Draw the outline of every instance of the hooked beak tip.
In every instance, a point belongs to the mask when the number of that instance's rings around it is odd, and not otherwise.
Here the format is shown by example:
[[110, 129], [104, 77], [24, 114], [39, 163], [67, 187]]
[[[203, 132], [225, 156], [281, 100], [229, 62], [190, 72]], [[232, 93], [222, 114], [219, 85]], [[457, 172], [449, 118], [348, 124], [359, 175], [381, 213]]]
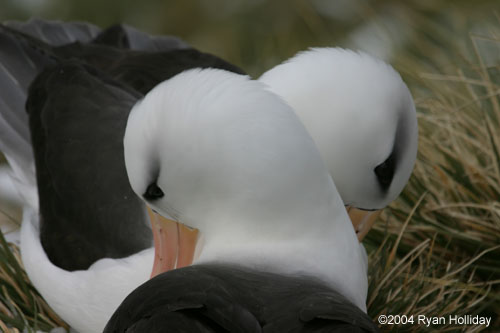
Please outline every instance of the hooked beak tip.
[[359, 242], [361, 242], [370, 230], [374, 224], [378, 217], [382, 211], [382, 209], [378, 210], [363, 210], [350, 206], [346, 206], [346, 209], [355, 231], [358, 238]]

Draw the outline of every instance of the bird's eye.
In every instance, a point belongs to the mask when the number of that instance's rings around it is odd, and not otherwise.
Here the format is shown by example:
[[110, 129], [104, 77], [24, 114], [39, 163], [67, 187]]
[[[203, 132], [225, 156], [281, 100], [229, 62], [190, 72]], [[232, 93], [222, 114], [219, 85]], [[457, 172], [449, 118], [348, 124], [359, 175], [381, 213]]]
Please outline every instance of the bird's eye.
[[395, 162], [394, 151], [385, 161], [377, 166], [374, 170], [377, 177], [379, 183], [383, 191], [387, 191], [393, 179], [396, 164]]
[[146, 191], [143, 195], [144, 199], [149, 200], [156, 200], [163, 197], [164, 195], [163, 191], [162, 190], [156, 183], [157, 182], [153, 182], [147, 187]]

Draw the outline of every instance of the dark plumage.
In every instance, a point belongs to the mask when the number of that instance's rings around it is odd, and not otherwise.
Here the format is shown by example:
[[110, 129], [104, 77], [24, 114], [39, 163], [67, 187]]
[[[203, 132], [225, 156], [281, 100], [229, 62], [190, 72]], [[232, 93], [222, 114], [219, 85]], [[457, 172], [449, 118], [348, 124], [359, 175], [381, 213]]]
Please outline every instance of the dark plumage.
[[105, 328], [104, 333], [135, 332], [314, 332], [378, 332], [378, 329], [367, 315], [337, 292], [310, 277], [291, 277], [234, 266], [220, 264], [191, 266], [163, 273], [140, 286], [127, 297], [114, 314]]
[[150, 229], [144, 205], [130, 188], [123, 159], [123, 136], [129, 111], [141, 94], [99, 77], [98, 73], [91, 74], [85, 67], [72, 61], [48, 69], [38, 76], [31, 87], [27, 104], [36, 165], [41, 219], [41, 238], [42, 246], [52, 262], [65, 269], [72, 270], [86, 268], [103, 257], [116, 258], [126, 257], [152, 246]]
[[[97, 260], [104, 258], [123, 258], [152, 246], [152, 236], [144, 205], [130, 188], [123, 158], [123, 137], [129, 112], [134, 103], [157, 84], [187, 69], [213, 67], [243, 73], [240, 69], [215, 56], [197, 51], [176, 37], [152, 37], [128, 26], [118, 25], [102, 31], [93, 26], [79, 23], [57, 23], [35, 20], [23, 24], [0, 25], [0, 70], [0, 106], [3, 102], [12, 116], [7, 118], [16, 132], [28, 140], [31, 136], [35, 159], [41, 220], [40, 236], [43, 248], [53, 264], [68, 271], [86, 269]], [[31, 135], [27, 132], [25, 113], [19, 110], [27, 99]], [[30, 159], [30, 148], [23, 149], [26, 161]], [[9, 153], [16, 148], [7, 146], [5, 151]]]

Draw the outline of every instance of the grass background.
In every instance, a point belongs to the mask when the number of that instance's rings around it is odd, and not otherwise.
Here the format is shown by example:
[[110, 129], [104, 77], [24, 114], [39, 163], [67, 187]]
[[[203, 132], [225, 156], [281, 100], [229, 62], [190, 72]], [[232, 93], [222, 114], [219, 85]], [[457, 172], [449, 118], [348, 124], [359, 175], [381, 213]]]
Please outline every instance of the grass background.
[[[370, 256], [368, 311], [374, 320], [381, 314], [441, 316], [456, 315], [479, 315], [493, 317], [489, 329], [472, 325], [423, 326], [419, 325], [381, 326], [382, 331], [500, 331], [500, 93], [500, 5], [499, 1], [389, 0], [276, 0], [270, 1], [260, 0], [122, 1], [74, 0], [0, 0], [0, 19], [27, 19], [33, 16], [55, 19], [89, 21], [103, 27], [119, 22], [126, 22], [150, 33], [173, 34], [181, 37], [199, 49], [216, 54], [242, 67], [254, 77], [299, 51], [314, 46], [340, 46], [363, 50], [387, 60], [400, 72], [412, 91], [418, 111], [420, 138], [417, 164], [409, 183], [401, 197], [388, 208], [364, 242]], [[0, 240], [0, 330], [8, 330], [7, 325], [22, 330], [26, 325], [44, 330], [63, 325], [38, 296], [20, 267], [18, 249]], [[19, 209], [0, 202], [0, 209], [19, 223]]]

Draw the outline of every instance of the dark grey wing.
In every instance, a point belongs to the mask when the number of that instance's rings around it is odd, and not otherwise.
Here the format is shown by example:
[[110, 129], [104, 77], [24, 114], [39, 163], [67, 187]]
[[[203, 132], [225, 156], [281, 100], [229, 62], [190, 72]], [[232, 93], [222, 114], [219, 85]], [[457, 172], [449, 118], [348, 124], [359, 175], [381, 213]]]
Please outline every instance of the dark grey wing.
[[100, 28], [89, 23], [79, 22], [71, 22], [53, 21], [36, 18], [33, 18], [28, 21], [23, 22], [19, 21], [8, 21], [4, 23], [7, 26], [22, 32], [53, 46], [58, 46], [79, 41], [77, 42], [87, 43], [94, 39], [100, 32]]
[[106, 69], [113, 78], [122, 82], [145, 94], [158, 84], [186, 70], [194, 68], [216, 68], [225, 70], [240, 74], [246, 74], [240, 68], [216, 56], [193, 49], [181, 49], [168, 52], [153, 53], [141, 52], [135, 52], [129, 53]]
[[183, 71], [194, 68], [216, 68], [234, 72], [240, 74], [244, 74], [243, 70], [232, 64], [212, 54], [204, 53], [194, 49], [180, 49], [167, 52], [151, 52], [137, 51], [114, 47], [110, 46], [105, 43], [94, 43], [90, 44], [75, 43], [55, 48], [54, 52], [60, 59], [77, 59], [96, 68], [108, 74], [113, 78], [145, 94], [159, 83], [166, 80]]
[[105, 332], [140, 332], [139, 327], [145, 332], [180, 332], [186, 327], [193, 328], [192, 332], [285, 332], [289, 333], [308, 332], [379, 332], [377, 328], [368, 316], [339, 293], [326, 286], [315, 278], [282, 275], [233, 265], [215, 264], [204, 264], [182, 268], [164, 273], [145, 283], [129, 295], [116, 311], [106, 326]]
[[115, 312], [108, 323], [104, 331], [105, 333], [120, 332], [237, 332], [247, 333], [262, 332], [261, 325], [257, 319], [239, 300], [238, 295], [234, 295], [232, 288], [227, 288], [227, 284], [202, 266], [190, 266], [161, 274], [140, 286], [129, 295]]
[[144, 317], [133, 323], [124, 331], [120, 330], [107, 330], [104, 332], [117, 332], [138, 333], [142, 333], [146, 332], [151, 333], [162, 333], [166, 332], [175, 333], [185, 333], [189, 332], [206, 333], [210, 333], [229, 332], [221, 327], [218, 327], [209, 321], [201, 317], [196, 320], [196, 317], [189, 313], [179, 312], [172, 312], [168, 311], [162, 312], [158, 311], [150, 317]]
[[27, 37], [18, 32], [0, 24], [0, 149], [5, 155], [13, 169], [16, 176], [22, 184], [34, 187], [36, 184], [34, 174], [34, 163], [29, 130], [28, 119], [25, 108], [28, 87], [38, 73], [47, 65], [51, 63], [51, 59], [44, 44], [33, 38]]
[[302, 276], [291, 276], [278, 274], [230, 265], [205, 265], [204, 269], [214, 276], [217, 276], [227, 290], [247, 309], [257, 317], [265, 332], [378, 332], [378, 328], [374, 324], [369, 316], [348, 300], [339, 292], [333, 289], [314, 277]]
[[144, 205], [131, 189], [126, 172], [123, 154], [123, 137], [130, 108], [142, 95], [111, 80], [92, 69], [73, 59], [48, 68], [37, 77], [30, 88], [27, 108], [35, 156], [41, 218], [41, 243], [50, 260], [57, 266], [69, 271], [87, 268], [98, 259], [126, 257], [152, 246], [152, 237]]
[[379, 332], [378, 328], [367, 314], [362, 311], [350, 302], [342, 295], [331, 290], [327, 292], [315, 293], [302, 300], [302, 306], [300, 310], [300, 318], [304, 323], [304, 327], [305, 331], [318, 332], [358, 332], [362, 333], [375, 332]]
[[[22, 188], [21, 194], [28, 198], [28, 201], [37, 201], [28, 192], [33, 191], [36, 185], [33, 156], [27, 115], [25, 109], [28, 87], [35, 77], [49, 62], [44, 51], [43, 41], [53, 45], [59, 45], [76, 41], [88, 42], [100, 32], [97, 27], [87, 23], [47, 21], [39, 19], [32, 19], [26, 22], [12, 21], [6, 22], [0, 26], [0, 149], [6, 157], [14, 172], [15, 177], [18, 181], [18, 185]], [[23, 32], [33, 37], [33, 39], [24, 38], [8, 28]]]
[[128, 25], [123, 25], [124, 30], [125, 30], [128, 37], [130, 49], [134, 50], [138, 50], [154, 52], [166, 52], [174, 50], [181, 49], [190, 48], [189, 44], [179, 38], [172, 36], [167, 35], [157, 36], [152, 36], [138, 30]]
[[93, 41], [93, 43], [115, 47], [133, 50], [151, 52], [167, 52], [175, 50], [190, 48], [189, 44], [177, 37], [165, 35], [159, 36], [153, 36], [138, 30], [128, 25], [121, 24], [112, 26], [102, 31]]

